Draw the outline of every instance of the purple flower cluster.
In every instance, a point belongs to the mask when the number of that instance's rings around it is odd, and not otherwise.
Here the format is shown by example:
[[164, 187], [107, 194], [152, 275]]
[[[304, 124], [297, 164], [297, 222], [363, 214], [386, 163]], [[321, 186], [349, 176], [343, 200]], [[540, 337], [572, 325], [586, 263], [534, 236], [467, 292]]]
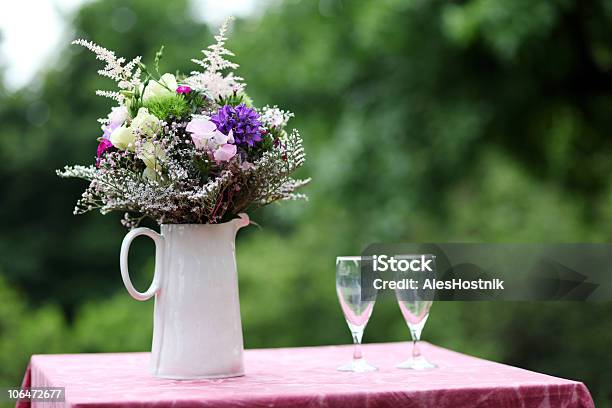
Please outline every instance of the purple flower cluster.
[[228, 136], [231, 130], [236, 144], [246, 144], [252, 147], [255, 142], [261, 141], [262, 129], [262, 124], [259, 120], [259, 113], [243, 104], [241, 104], [236, 107], [228, 105], [223, 106], [216, 114], [212, 116], [210, 120], [215, 124], [220, 132]]

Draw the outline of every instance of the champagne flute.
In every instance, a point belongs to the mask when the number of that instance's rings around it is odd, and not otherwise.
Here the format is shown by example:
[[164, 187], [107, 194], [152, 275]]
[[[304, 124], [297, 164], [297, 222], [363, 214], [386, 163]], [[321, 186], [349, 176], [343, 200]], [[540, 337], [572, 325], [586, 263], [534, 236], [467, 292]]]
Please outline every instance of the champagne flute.
[[365, 372], [376, 371], [377, 368], [371, 365], [363, 358], [361, 350], [361, 343], [364, 330], [368, 322], [374, 307], [375, 300], [367, 301], [362, 301], [361, 274], [361, 257], [357, 256], [352, 256], [348, 257], [336, 257], [336, 289], [340, 304], [353, 339], [354, 347], [353, 360], [337, 368], [338, 371]]
[[417, 291], [408, 293], [404, 292], [401, 297], [396, 289], [396, 296], [400, 309], [410, 331], [412, 339], [412, 354], [409, 359], [397, 365], [396, 368], [419, 370], [425, 370], [438, 367], [429, 361], [421, 354], [418, 342], [420, 341], [421, 334], [429, 315], [429, 310], [433, 303], [433, 300], [427, 300], [422, 298]]

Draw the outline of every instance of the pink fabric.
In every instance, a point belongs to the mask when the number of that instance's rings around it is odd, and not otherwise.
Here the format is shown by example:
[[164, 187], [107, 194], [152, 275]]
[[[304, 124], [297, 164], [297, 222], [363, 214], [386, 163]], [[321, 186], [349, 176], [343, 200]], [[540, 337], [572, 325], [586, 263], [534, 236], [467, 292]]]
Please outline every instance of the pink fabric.
[[408, 343], [366, 344], [363, 350], [365, 359], [379, 367], [380, 371], [362, 374], [339, 372], [334, 369], [351, 358], [352, 350], [350, 346], [327, 346], [323, 347], [249, 350], [245, 353], [246, 376], [237, 378], [200, 381], [176, 381], [153, 378], [148, 371], [149, 353], [88, 354], [68, 355], [33, 355], [23, 383], [33, 387], [46, 386], [66, 387], [66, 407], [188, 407], [434, 407], [445, 408], [478, 407], [487, 408], [522, 407], [527, 408], [566, 407], [595, 407], [585, 384], [529, 371], [464, 355], [425, 343], [422, 344], [422, 352], [440, 368], [419, 372], [396, 369], [394, 365], [408, 356], [410, 351]]

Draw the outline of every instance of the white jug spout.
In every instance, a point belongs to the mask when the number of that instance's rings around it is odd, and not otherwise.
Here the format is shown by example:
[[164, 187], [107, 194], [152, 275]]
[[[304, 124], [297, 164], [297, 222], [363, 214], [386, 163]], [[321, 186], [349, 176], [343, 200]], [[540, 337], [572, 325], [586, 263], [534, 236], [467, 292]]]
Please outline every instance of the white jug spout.
[[236, 218], [231, 221], [234, 227], [234, 231], [236, 232], [240, 229], [249, 225], [250, 224], [250, 220], [247, 214], [245, 213], [241, 213], [237, 215], [240, 218]]

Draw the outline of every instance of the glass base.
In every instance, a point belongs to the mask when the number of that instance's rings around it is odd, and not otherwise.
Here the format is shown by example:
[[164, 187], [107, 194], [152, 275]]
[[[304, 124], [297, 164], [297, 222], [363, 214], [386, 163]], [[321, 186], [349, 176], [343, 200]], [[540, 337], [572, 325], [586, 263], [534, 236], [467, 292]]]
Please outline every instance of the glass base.
[[355, 359], [350, 362], [343, 365], [337, 368], [338, 371], [351, 372], [359, 372], [357, 373], [377, 371], [378, 368], [369, 364], [365, 359], [361, 358], [359, 359]]
[[422, 356], [420, 356], [415, 358], [411, 358], [397, 365], [396, 364], [396, 368], [404, 369], [421, 370], [427, 370], [432, 369], [438, 367], [436, 365], [430, 362]]

